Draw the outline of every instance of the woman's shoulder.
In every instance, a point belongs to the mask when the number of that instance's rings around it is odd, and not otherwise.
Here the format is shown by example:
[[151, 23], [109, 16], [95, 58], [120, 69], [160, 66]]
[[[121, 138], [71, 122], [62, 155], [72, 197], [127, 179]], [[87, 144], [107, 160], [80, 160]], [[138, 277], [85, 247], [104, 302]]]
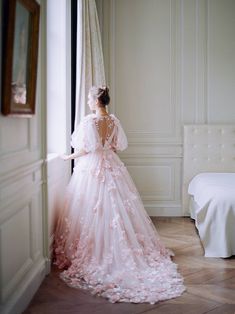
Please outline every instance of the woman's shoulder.
[[84, 119], [90, 119], [94, 117], [96, 115], [93, 113], [91, 113], [86, 115], [85, 114]]
[[[95, 113], [90, 113], [92, 114], [88, 114], [84, 116], [81, 120], [81, 122], [86, 123], [90, 121], [94, 121], [92, 120], [95, 119], [97, 117]], [[110, 113], [109, 115], [111, 118], [112, 119], [117, 123], [121, 123], [120, 122], [119, 118], [113, 113]]]
[[89, 114], [88, 114], [84, 116], [83, 117], [81, 120], [82, 122], [86, 122], [90, 121], [94, 118], [95, 114], [93, 113]]
[[114, 114], [112, 113], [108, 115], [112, 116], [110, 117], [113, 118], [114, 121], [119, 122], [120, 122], [119, 118]]

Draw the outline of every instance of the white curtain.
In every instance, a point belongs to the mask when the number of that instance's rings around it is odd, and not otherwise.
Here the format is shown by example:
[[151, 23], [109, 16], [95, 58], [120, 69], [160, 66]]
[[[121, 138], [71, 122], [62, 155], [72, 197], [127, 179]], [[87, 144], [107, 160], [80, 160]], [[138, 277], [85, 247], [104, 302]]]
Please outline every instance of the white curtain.
[[95, 0], [78, 0], [77, 30], [77, 57], [76, 80], [76, 108], [74, 125], [74, 129], [76, 129], [82, 117], [90, 112], [87, 103], [87, 97], [89, 89], [92, 85], [99, 85], [106, 84], [105, 79], [105, 75], [103, 57], [101, 37], [98, 17]]

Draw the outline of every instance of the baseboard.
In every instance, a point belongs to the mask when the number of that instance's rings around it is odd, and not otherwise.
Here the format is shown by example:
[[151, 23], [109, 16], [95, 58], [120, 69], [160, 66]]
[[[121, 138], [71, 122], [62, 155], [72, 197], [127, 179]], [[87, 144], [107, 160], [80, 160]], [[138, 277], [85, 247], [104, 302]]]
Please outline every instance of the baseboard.
[[52, 233], [49, 239], [49, 256], [52, 261], [53, 255], [53, 247], [54, 237], [54, 233]]
[[175, 206], [174, 207], [168, 206], [157, 207], [153, 206], [144, 205], [145, 208], [149, 216], [157, 217], [161, 216], [168, 217], [189, 217], [190, 215], [186, 213], [184, 213], [181, 207]]
[[50, 273], [50, 260], [47, 260], [44, 258], [35, 263], [32, 270], [26, 275], [22, 283], [17, 286], [13, 295], [7, 299], [6, 303], [0, 305], [0, 314], [20, 314], [25, 310], [35, 294], [49, 270]]

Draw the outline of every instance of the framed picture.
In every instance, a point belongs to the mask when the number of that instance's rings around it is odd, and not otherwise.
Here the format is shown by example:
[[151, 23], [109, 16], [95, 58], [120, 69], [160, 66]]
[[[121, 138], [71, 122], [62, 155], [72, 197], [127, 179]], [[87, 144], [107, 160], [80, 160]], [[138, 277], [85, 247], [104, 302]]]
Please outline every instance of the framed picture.
[[37, 74], [38, 52], [39, 29], [40, 5], [34, 0], [4, 0], [3, 5], [3, 27], [2, 31], [3, 36], [2, 71], [2, 104], [1, 108], [3, 115], [17, 116], [22, 117], [31, 117], [35, 112], [35, 103]]

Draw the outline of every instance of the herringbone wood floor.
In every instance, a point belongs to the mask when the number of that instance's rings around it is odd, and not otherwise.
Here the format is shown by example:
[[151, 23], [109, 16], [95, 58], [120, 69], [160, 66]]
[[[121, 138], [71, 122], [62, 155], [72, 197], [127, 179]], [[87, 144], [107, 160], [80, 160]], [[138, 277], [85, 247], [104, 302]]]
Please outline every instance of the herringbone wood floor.
[[187, 291], [180, 297], [152, 305], [148, 304], [140, 304], [120, 303], [112, 304], [100, 297], [91, 296], [88, 291], [83, 291], [71, 288], [65, 285], [58, 277], [58, 270], [53, 267], [51, 273], [44, 280], [24, 314], [37, 314], [41, 313], [46, 314], [52, 313], [59, 314], [69, 313], [73, 314], [77, 313], [82, 314], [135, 314], [139, 313], [152, 314], [158, 313], [187, 314], [200, 314], [204, 313], [215, 314], [235, 314], [235, 257], [225, 259], [219, 258], [207, 258], [203, 257], [203, 250], [193, 221], [189, 218], [152, 218], [153, 221], [160, 235], [166, 246], [172, 249], [176, 253], [172, 260], [179, 265], [179, 271], [184, 277]]

